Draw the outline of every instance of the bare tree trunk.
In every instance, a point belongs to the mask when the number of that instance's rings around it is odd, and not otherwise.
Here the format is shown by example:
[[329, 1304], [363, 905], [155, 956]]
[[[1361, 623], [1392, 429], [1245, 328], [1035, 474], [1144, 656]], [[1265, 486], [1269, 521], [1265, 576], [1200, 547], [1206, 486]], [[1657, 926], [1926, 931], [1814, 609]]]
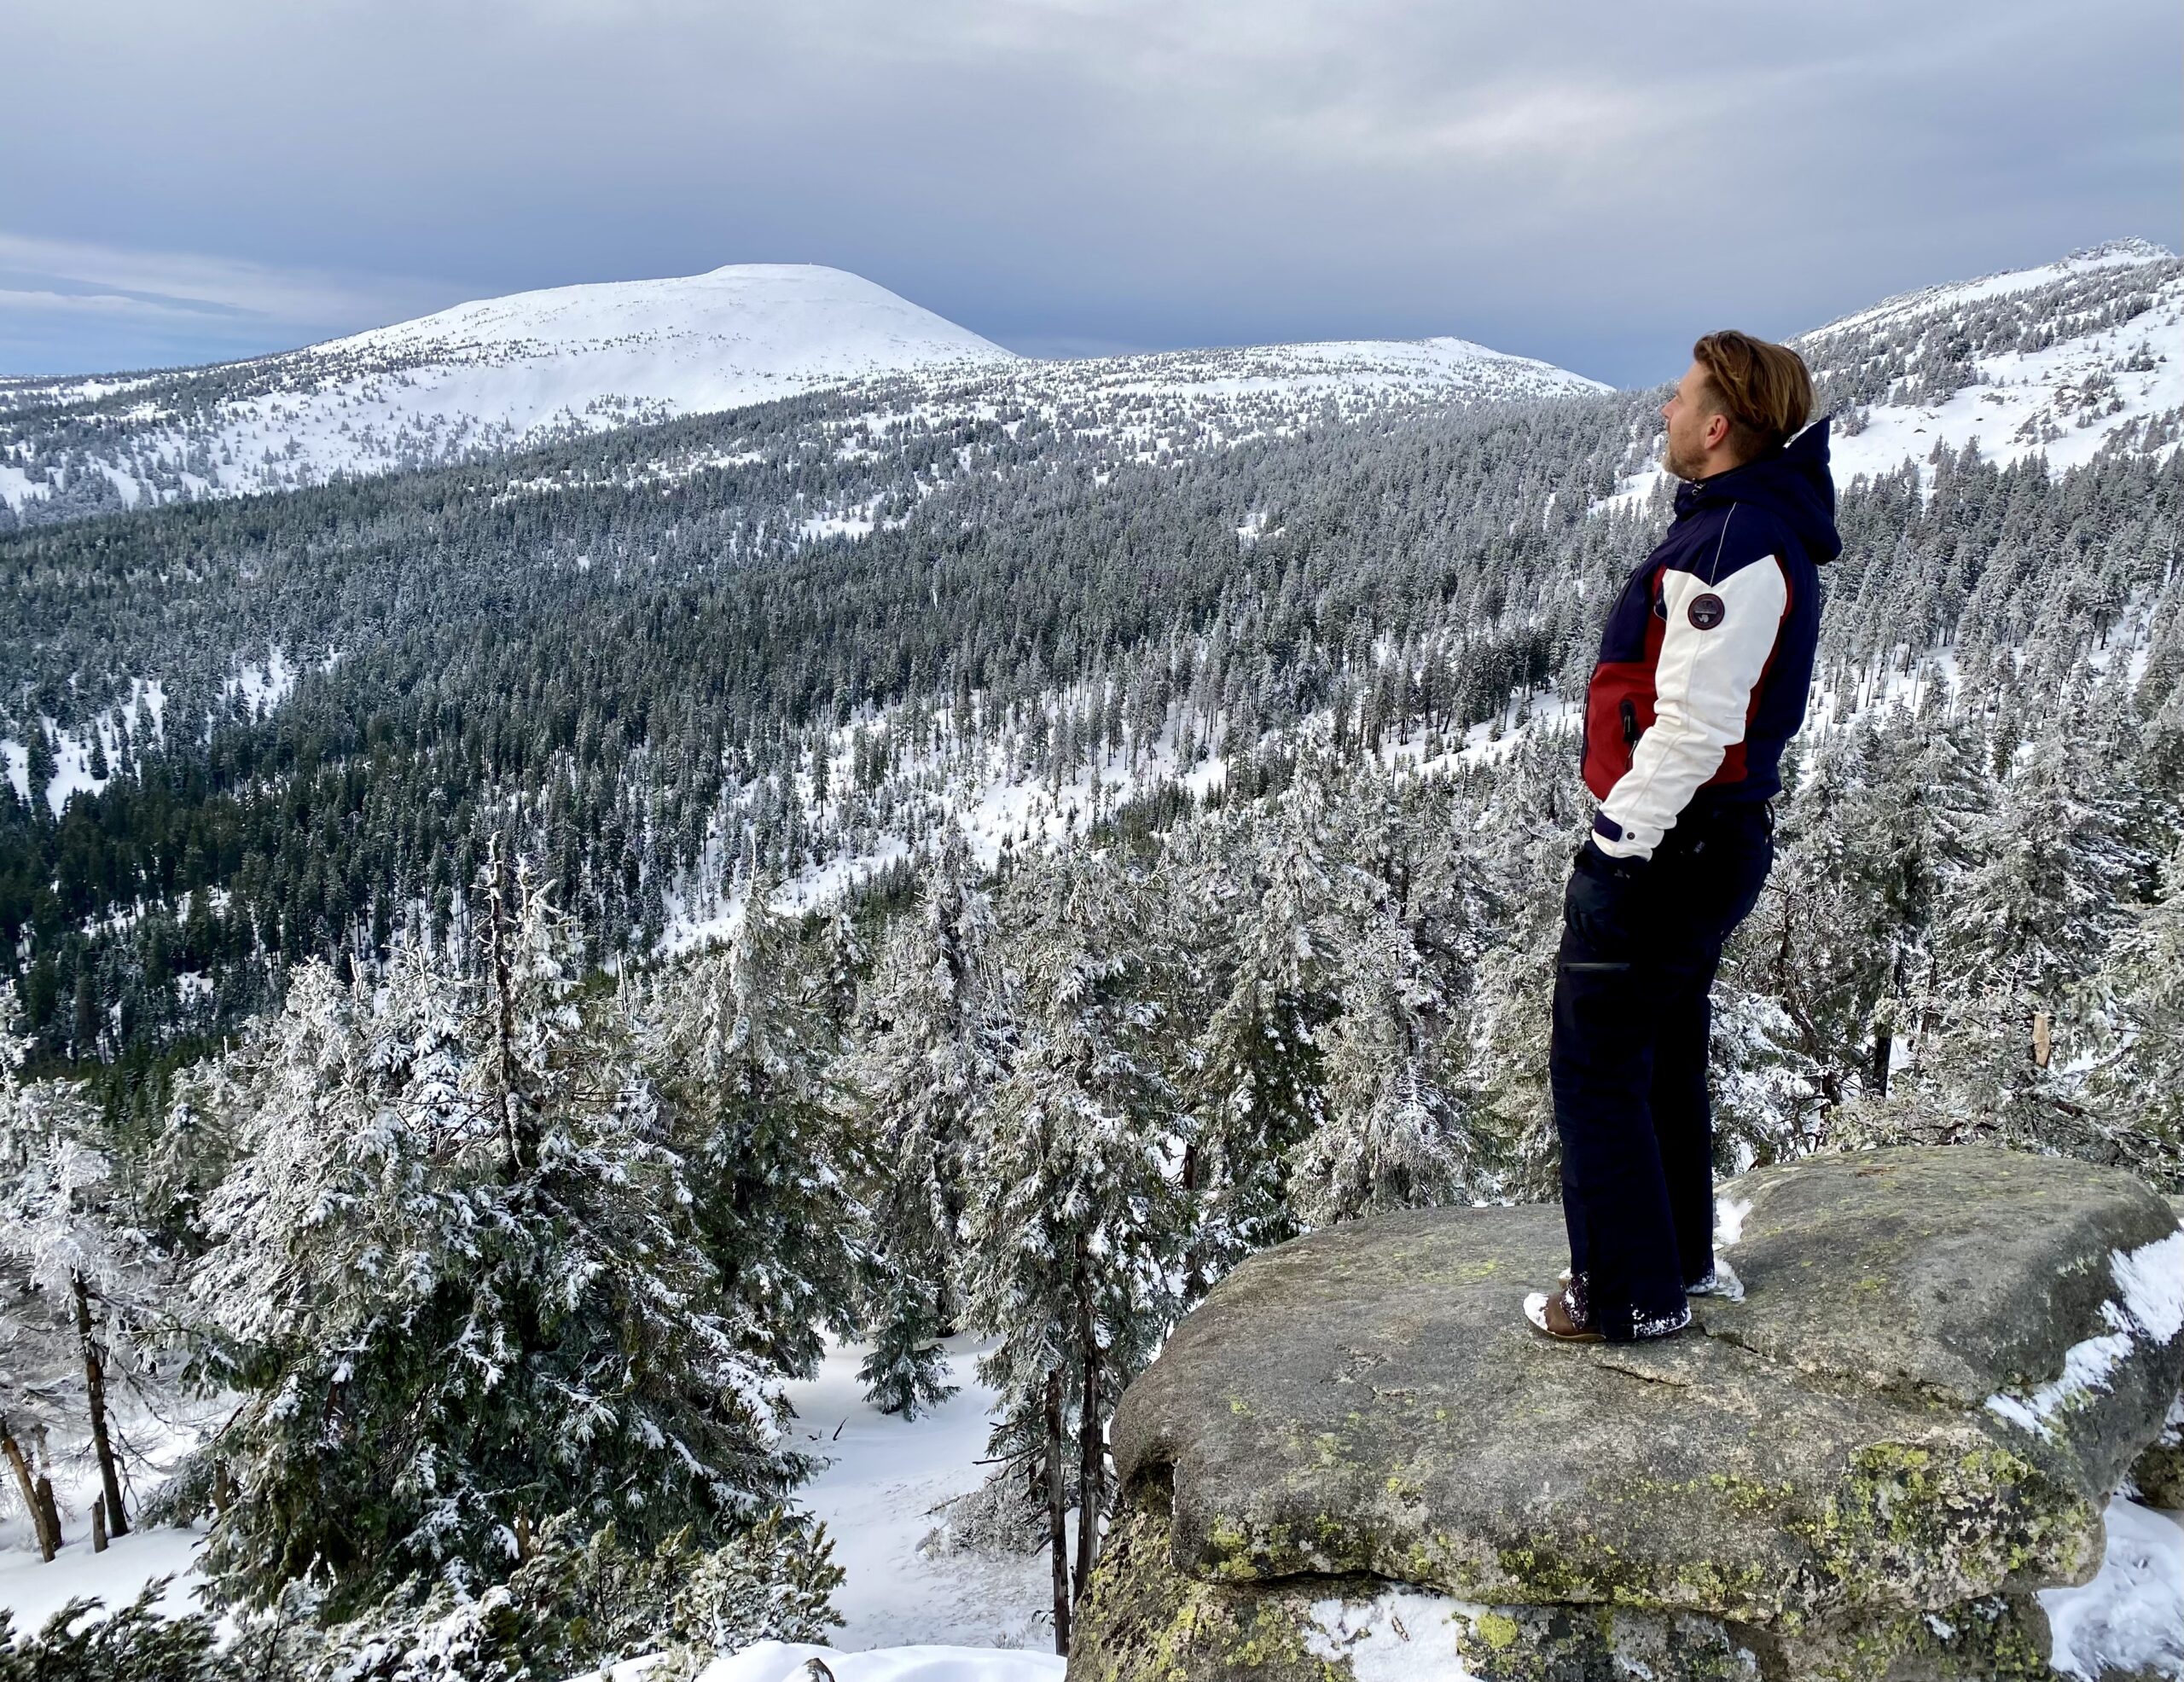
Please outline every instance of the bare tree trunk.
[[57, 1505], [49, 1480], [42, 1471], [36, 1478], [35, 1488], [36, 1506], [43, 1525], [50, 1539], [52, 1549], [56, 1553], [65, 1545]]
[[113, 1536], [127, 1535], [129, 1529], [108, 1430], [103, 1366], [90, 1309], [88, 1287], [81, 1274], [72, 1270], [71, 1276], [76, 1320], [86, 1381], [89, 1417], [94, 1447], [102, 1482], [105, 1505]]
[[1045, 1397], [1047, 1505], [1050, 1548], [1055, 1651], [1066, 1656], [1069, 1653], [1072, 1603], [1067, 1552], [1066, 1495], [1063, 1456], [1062, 1382], [1059, 1367], [1048, 1374]]
[[[1207, 1288], [1205, 1245], [1202, 1234], [1202, 1223], [1194, 1223], [1199, 1226], [1199, 1235], [1194, 1235], [1187, 1254], [1184, 1287], [1184, 1300], [1187, 1304], [1200, 1301]], [[1195, 1197], [1201, 1190], [1205, 1170], [1199, 1140], [1192, 1140], [1185, 1146], [1181, 1178], [1181, 1189], [1188, 1196]]]
[[507, 1160], [507, 1177], [514, 1181], [522, 1170], [517, 1122], [517, 1068], [514, 1046], [512, 982], [508, 951], [509, 925], [508, 862], [501, 850], [499, 836], [490, 838], [488, 928], [489, 964], [495, 999], [498, 1095]]
[[2047, 1011], [2035, 1012], [2032, 1022], [2032, 1057], [2036, 1066], [2044, 1070], [2050, 1066], [2053, 1051], [2053, 1036], [2052, 1017]]
[[1098, 1550], [1100, 1518], [1103, 1503], [1105, 1445], [1101, 1411], [1100, 1353], [1095, 1337], [1087, 1241], [1081, 1235], [1078, 1240], [1077, 1294], [1077, 1328], [1083, 1372], [1083, 1388], [1079, 1428], [1080, 1479], [1077, 1541], [1073, 1598], [1081, 1600], [1087, 1590]]
[[29, 1514], [44, 1561], [50, 1562], [57, 1551], [57, 1540], [46, 1526], [44, 1510], [38, 1501], [29, 1465], [20, 1445], [3, 1421], [0, 1421], [0, 1451], [3, 1451], [15, 1474], [23, 1503]]
[[104, 1495], [94, 1499], [90, 1517], [92, 1546], [94, 1553], [106, 1552], [109, 1540], [106, 1522], [106, 1502]]

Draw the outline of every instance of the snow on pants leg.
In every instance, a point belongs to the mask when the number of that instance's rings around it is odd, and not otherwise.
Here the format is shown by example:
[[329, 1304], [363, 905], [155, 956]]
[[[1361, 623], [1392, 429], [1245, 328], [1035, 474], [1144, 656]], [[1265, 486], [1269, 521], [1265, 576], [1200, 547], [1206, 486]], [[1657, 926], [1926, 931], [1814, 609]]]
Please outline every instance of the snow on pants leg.
[[1562, 1153], [1562, 1186], [1572, 1267], [1587, 1274], [1594, 1320], [1612, 1341], [1629, 1340], [1646, 1325], [1677, 1320], [1685, 1307], [1684, 1286], [1711, 1267], [1712, 1144], [1706, 1076], [1711, 985], [1724, 941], [1755, 904], [1772, 860], [1771, 821], [1763, 805], [1728, 803], [1688, 810], [1648, 862], [1614, 861], [1589, 847], [1579, 854], [1568, 886], [1554, 995], [1550, 1076]]

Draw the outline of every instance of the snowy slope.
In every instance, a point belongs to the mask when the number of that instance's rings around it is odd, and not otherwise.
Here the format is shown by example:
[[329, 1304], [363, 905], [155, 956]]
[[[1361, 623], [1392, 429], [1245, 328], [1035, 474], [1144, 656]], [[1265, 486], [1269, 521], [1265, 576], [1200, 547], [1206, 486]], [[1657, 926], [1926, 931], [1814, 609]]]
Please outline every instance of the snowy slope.
[[1505, 353], [1458, 338], [1443, 336], [1409, 341], [1350, 340], [1164, 352], [1084, 360], [1018, 363], [1006, 372], [1006, 382], [1025, 393], [1054, 400], [1095, 400], [1186, 393], [1234, 397], [1262, 393], [1301, 398], [1326, 394], [1402, 392], [1470, 402], [1522, 400], [1610, 390], [1601, 383], [1543, 362]]
[[927, 1557], [918, 1545], [939, 1522], [938, 1507], [979, 1487], [992, 1468], [984, 1464], [997, 1396], [975, 1378], [976, 1360], [988, 1347], [967, 1337], [949, 1339], [948, 1378], [958, 1393], [914, 1422], [882, 1413], [867, 1403], [857, 1373], [868, 1351], [863, 1345], [832, 1343], [816, 1378], [787, 1386], [798, 1417], [793, 1446], [822, 1459], [822, 1468], [797, 1499], [826, 1524], [846, 1580], [834, 1599], [845, 1625], [830, 1638], [834, 1646], [851, 1650], [943, 1642], [977, 1647], [1051, 1650], [1051, 1575], [1046, 1555], [998, 1558], [961, 1552]]
[[[55, 468], [102, 474], [123, 503], [267, 490], [438, 463], [585, 431], [735, 408], [857, 379], [944, 367], [958, 370], [1013, 361], [1012, 353], [853, 274], [813, 265], [751, 264], [677, 279], [561, 287], [475, 302], [419, 319], [255, 361], [132, 379], [0, 382], [1, 501], [13, 507], [53, 494]], [[55, 439], [65, 431], [100, 439], [73, 455]]]
[[[1821, 410], [1834, 415], [1831, 454], [1838, 484], [1926, 461], [1938, 445], [1954, 453], [1975, 442], [1983, 457], [2008, 464], [2037, 453], [2056, 472], [2082, 464], [2104, 448], [2168, 450], [2184, 430], [2184, 258], [2140, 239], [2098, 245], [2048, 264], [1899, 294], [1792, 339], [1815, 371]], [[1662, 488], [1658, 431], [1635, 450], [1647, 464], [1623, 481], [1614, 502], [1641, 502]]]
[[1902, 294], [1811, 331], [1796, 341], [1844, 416], [1834, 449], [1838, 479], [1892, 469], [1908, 455], [1923, 460], [1938, 442], [1957, 450], [1976, 438], [1984, 457], [2011, 461], [2038, 450], [2058, 470], [2078, 464], [2112, 441], [2128, 444], [2144, 437], [2149, 420], [2184, 407], [2184, 260], [2147, 241], [2129, 239], [2093, 247], [2050, 264]]
[[1158, 460], [1169, 454], [1291, 433], [1301, 425], [1348, 420], [1387, 411], [1548, 400], [1604, 392], [1612, 388], [1553, 364], [1496, 351], [1457, 337], [1406, 341], [1349, 340], [1170, 351], [1082, 360], [1019, 362], [967, 381], [922, 378], [920, 410], [931, 415], [1015, 409], [1107, 433], [1126, 458]]
[[[1545, 399], [1607, 389], [1580, 374], [1454, 338], [1224, 348], [1072, 361], [1024, 359], [854, 275], [810, 265], [737, 265], [687, 278], [520, 293], [253, 362], [143, 375], [0, 382], [0, 509], [32, 519], [74, 517], [141, 503], [266, 490], [472, 459], [571, 434], [723, 410], [824, 387], [868, 391], [871, 413], [929, 420], [1014, 410], [1109, 434], [1124, 452], [1153, 460], [1184, 443], [1200, 449], [1396, 409]], [[1984, 453], [2010, 461], [2039, 450], [2052, 467], [2069, 467], [2105, 446], [2167, 448], [2184, 404], [2184, 264], [2159, 246], [2118, 241], [2047, 264], [1891, 297], [1800, 337], [1838, 422], [1837, 462], [1844, 480], [1978, 439]], [[1622, 487], [1626, 496], [1649, 494], [1658, 476], [1641, 468]]]

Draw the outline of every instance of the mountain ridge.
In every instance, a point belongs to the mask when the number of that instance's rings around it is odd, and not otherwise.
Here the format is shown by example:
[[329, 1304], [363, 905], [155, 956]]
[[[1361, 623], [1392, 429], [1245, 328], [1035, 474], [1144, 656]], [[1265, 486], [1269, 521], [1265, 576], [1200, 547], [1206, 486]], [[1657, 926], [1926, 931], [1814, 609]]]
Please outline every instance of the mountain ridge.
[[[695, 276], [548, 288], [473, 300], [430, 315], [246, 362], [136, 374], [0, 381], [0, 528], [493, 459], [565, 439], [834, 391], [884, 421], [923, 427], [955, 415], [1031, 415], [1111, 435], [1118, 453], [1172, 460], [1176, 439], [1205, 449], [1400, 410], [1551, 399], [1612, 389], [1574, 372], [1452, 336], [1183, 349], [1081, 360], [1023, 357], [857, 275], [818, 264], [727, 264]], [[1837, 423], [1838, 477], [1876, 473], [1971, 443], [2010, 461], [2038, 451], [2057, 468], [2079, 463], [2124, 432], [2131, 448], [2158, 449], [2184, 399], [2184, 362], [2161, 347], [2184, 341], [2184, 260], [2148, 241], [2125, 238], [2085, 248], [2051, 263], [1899, 293], [1798, 335]], [[1617, 500], [1650, 497], [1660, 478], [1649, 462], [1621, 483]]]
[[453, 464], [601, 430], [731, 410], [828, 387], [910, 386], [920, 402], [1122, 405], [1153, 393], [1184, 393], [1195, 411], [1211, 404], [1231, 432], [1268, 424], [1267, 409], [1335, 401], [1345, 414], [1403, 401], [1495, 402], [1608, 389], [1579, 374], [1451, 336], [1187, 350], [1079, 361], [1027, 359], [849, 271], [809, 264], [729, 264], [695, 276], [550, 288], [469, 301], [427, 316], [244, 362], [142, 374], [0, 381], [0, 507], [30, 524], [160, 502], [294, 488], [340, 478]]

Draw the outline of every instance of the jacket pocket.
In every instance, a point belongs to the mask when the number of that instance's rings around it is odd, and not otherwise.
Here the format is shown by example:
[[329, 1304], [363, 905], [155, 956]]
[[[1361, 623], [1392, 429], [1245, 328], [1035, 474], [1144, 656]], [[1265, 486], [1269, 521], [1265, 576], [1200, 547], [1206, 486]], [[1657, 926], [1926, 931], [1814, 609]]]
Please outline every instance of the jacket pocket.
[[1596, 666], [1589, 687], [1584, 731], [1583, 778], [1595, 799], [1605, 799], [1614, 786], [1630, 768], [1636, 743], [1655, 718], [1654, 670], [1650, 661], [1602, 662]]

